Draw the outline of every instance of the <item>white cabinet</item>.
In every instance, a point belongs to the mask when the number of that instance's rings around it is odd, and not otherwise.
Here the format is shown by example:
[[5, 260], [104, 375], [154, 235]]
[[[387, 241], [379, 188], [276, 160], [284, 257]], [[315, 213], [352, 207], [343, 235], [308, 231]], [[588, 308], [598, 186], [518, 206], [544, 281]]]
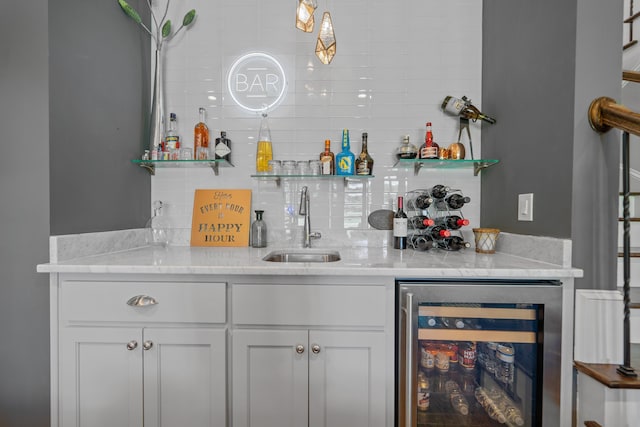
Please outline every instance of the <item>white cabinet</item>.
[[381, 286], [315, 285], [298, 286], [294, 285], [238, 284], [232, 286], [233, 298], [232, 371], [232, 413], [233, 427], [382, 427], [387, 425], [387, 364], [387, 335], [384, 330], [386, 314], [385, 305], [385, 288]]
[[[224, 426], [226, 422], [226, 329], [224, 323], [216, 327], [215, 321], [225, 321], [225, 283], [100, 282], [67, 280], [62, 282], [59, 293], [60, 318], [59, 343], [58, 425], [65, 427], [156, 426]], [[141, 305], [127, 305], [129, 299], [141, 296]]]

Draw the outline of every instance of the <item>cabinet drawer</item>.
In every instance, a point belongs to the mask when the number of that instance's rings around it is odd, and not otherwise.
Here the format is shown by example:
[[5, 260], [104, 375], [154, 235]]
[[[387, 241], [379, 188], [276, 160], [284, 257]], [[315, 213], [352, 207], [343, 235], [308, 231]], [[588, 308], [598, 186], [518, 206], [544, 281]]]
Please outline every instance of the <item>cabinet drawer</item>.
[[306, 285], [234, 284], [232, 288], [232, 315], [234, 324], [262, 325], [359, 326], [384, 327], [386, 318], [385, 303], [385, 286], [314, 285]]
[[[60, 318], [67, 322], [90, 321], [156, 322], [180, 322], [224, 323], [226, 319], [226, 302], [225, 293], [226, 285], [222, 283], [168, 282], [63, 281], [60, 291]], [[144, 306], [128, 305], [127, 301], [137, 296], [150, 296], [158, 303]]]

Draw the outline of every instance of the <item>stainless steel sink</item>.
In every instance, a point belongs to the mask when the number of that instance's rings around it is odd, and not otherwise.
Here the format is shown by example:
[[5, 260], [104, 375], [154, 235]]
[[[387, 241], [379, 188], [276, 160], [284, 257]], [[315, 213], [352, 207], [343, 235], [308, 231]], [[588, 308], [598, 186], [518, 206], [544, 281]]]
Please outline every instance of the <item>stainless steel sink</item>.
[[325, 251], [321, 252], [317, 251], [291, 250], [272, 251], [263, 258], [264, 261], [287, 263], [322, 263], [339, 261], [341, 259], [339, 251]]

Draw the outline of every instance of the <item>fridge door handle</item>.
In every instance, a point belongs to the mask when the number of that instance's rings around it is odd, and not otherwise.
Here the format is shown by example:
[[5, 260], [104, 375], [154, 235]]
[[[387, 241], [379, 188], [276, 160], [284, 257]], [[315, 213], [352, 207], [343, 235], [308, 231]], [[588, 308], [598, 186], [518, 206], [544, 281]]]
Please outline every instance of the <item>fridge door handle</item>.
[[409, 292], [405, 293], [406, 303], [403, 311], [404, 311], [406, 318], [405, 326], [406, 324], [405, 337], [406, 343], [405, 352], [405, 384], [406, 388], [405, 393], [405, 427], [415, 427], [413, 409], [413, 399], [415, 395], [414, 388], [414, 365], [413, 361], [414, 347], [414, 342], [413, 331], [414, 327], [413, 322], [413, 293]]

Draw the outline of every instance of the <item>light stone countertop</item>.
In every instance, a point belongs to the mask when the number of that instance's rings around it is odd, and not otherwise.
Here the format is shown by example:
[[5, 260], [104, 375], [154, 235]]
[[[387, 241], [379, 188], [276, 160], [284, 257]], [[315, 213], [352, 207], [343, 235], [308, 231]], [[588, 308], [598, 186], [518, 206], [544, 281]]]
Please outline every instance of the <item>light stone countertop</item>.
[[180, 246], [158, 247], [146, 246], [141, 238], [141, 230], [120, 231], [51, 237], [51, 259], [50, 263], [38, 265], [37, 271], [44, 273], [180, 274], [215, 275], [310, 275], [333, 276], [383, 276], [401, 278], [494, 278], [527, 279], [571, 278], [582, 277], [582, 270], [570, 267], [571, 242], [567, 240], [501, 233], [496, 254], [478, 254], [472, 248], [456, 252], [436, 250], [420, 252], [409, 249], [402, 252], [381, 244], [366, 245], [361, 238], [351, 241], [352, 247], [334, 247], [306, 249], [296, 248], [295, 251], [338, 251], [341, 256], [341, 261], [326, 263], [283, 263], [262, 261], [263, 256], [274, 250], [287, 249], [282, 247], [254, 248], [224, 248]]

